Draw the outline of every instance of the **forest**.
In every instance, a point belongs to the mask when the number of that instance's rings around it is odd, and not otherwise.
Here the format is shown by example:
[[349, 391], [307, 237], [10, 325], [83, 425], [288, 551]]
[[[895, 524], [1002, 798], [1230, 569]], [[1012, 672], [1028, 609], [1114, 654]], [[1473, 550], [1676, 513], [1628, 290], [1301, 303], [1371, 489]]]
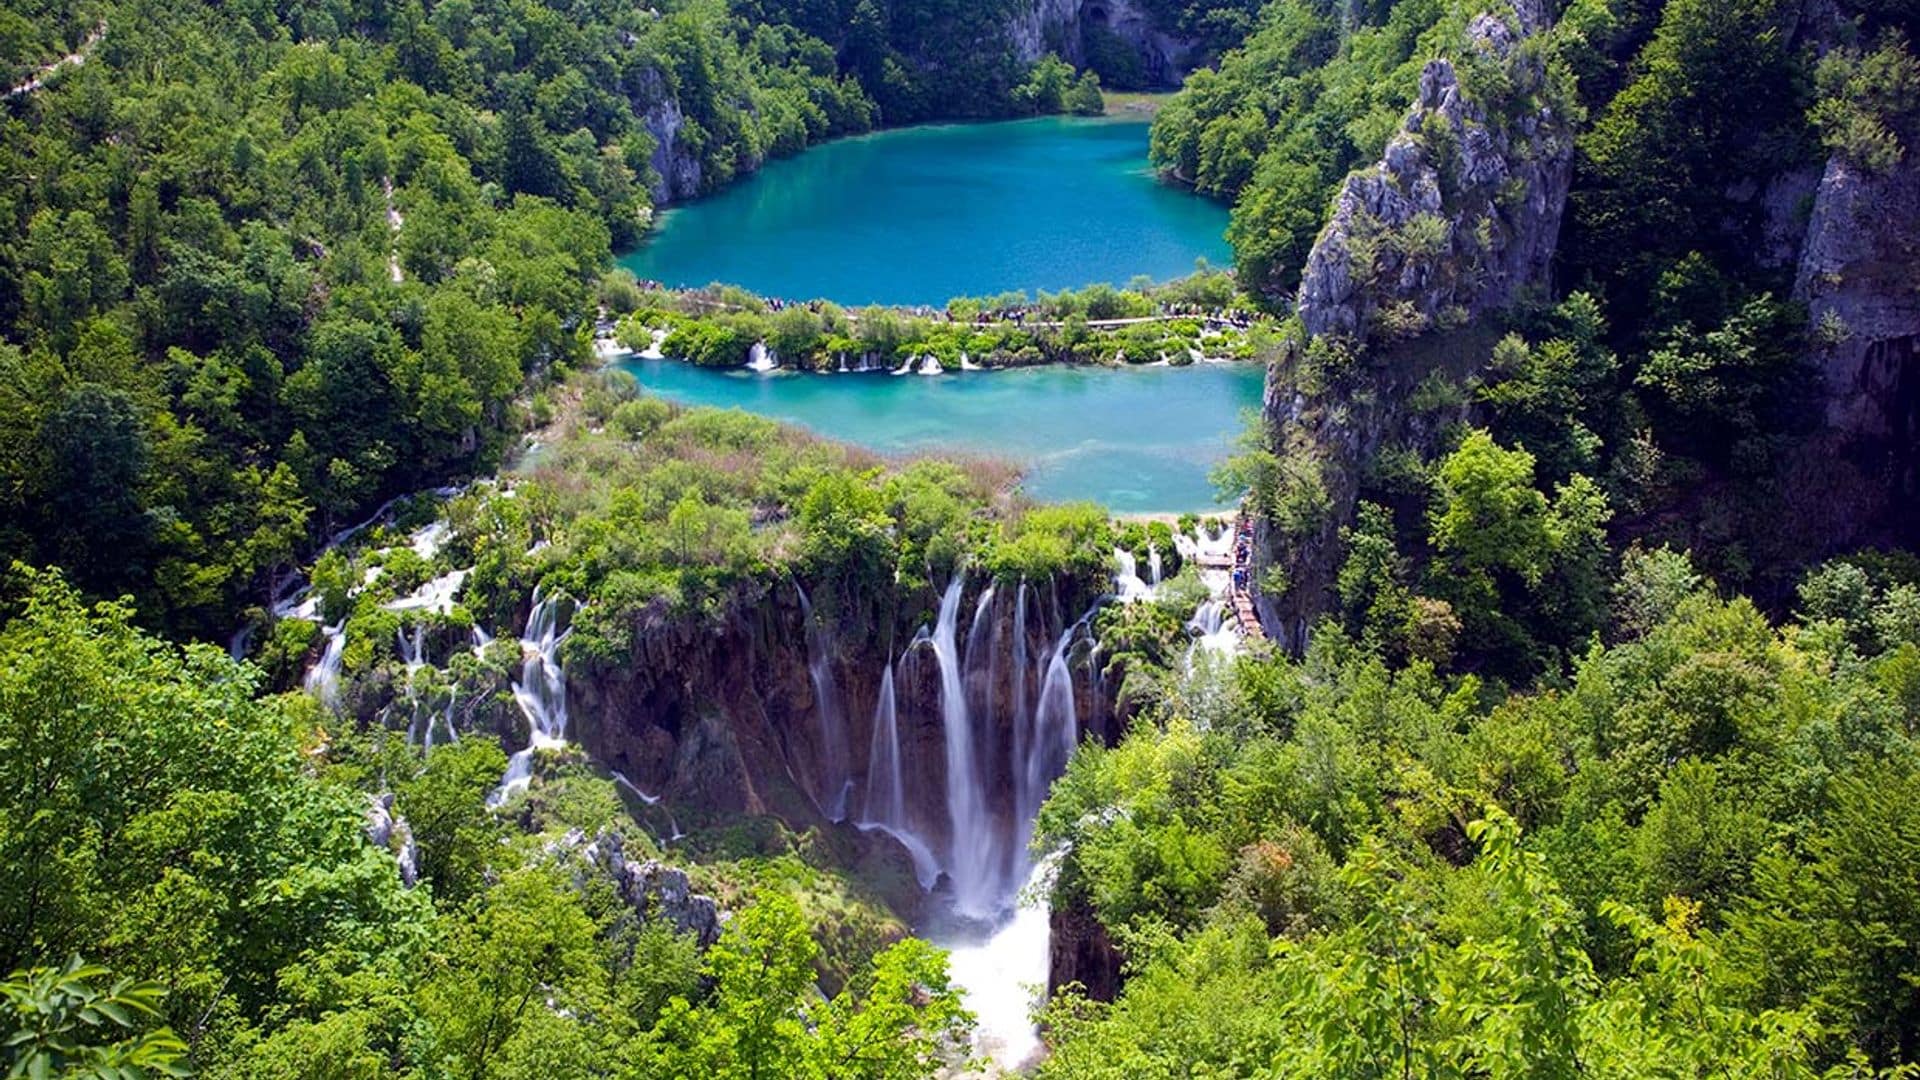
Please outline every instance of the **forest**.
[[[974, 1066], [970, 1016], [943, 951], [909, 933], [913, 868], [803, 806], [806, 776], [736, 813], [674, 811], [579, 745], [540, 745], [518, 703], [528, 647], [498, 631], [562, 596], [574, 607], [558, 650], [577, 685], [615, 680], [650, 648], [765, 630], [794, 601], [887, 653], [939, 618], [942, 585], [965, 573], [1063, 609], [1108, 586], [1114, 554], [1157, 559], [1197, 522], [1116, 522], [1098, 507], [1034, 505], [1001, 462], [882, 458], [751, 416], [674, 407], [597, 364], [595, 323], [722, 367], [764, 342], [818, 370], [845, 357], [1156, 362], [1208, 344], [1197, 323], [1095, 335], [1083, 323], [1173, 309], [1261, 311], [1230, 349], [1269, 363], [1269, 404], [1217, 478], [1274, 550], [1253, 588], [1312, 625], [1299, 639], [1202, 656], [1188, 626], [1200, 570], [1170, 556], [1166, 582], [1134, 602], [1091, 601], [1089, 672], [1113, 701], [1113, 725], [1084, 737], [1038, 812], [1032, 851], [1050, 855], [1056, 951], [1089, 960], [1050, 987], [1036, 1076], [1893, 1077], [1920, 1075], [1920, 555], [1898, 507], [1906, 478], [1836, 452], [1817, 362], [1873, 328], [1814, 314], [1783, 233], [1806, 229], [1824, 174], [1897, 185], [1920, 138], [1920, 14], [1910, 1], [1652, 0], [1142, 3], [1153, 19], [1211, 52], [1154, 121], [1151, 162], [1172, 180], [1233, 203], [1234, 268], [1172, 284], [954, 301], [940, 318], [769, 305], [736, 289], [663, 297], [612, 268], [662, 209], [823, 140], [884, 125], [1081, 110], [1140, 75], [1095, 35], [1024, 61], [1005, 30], [1014, 0], [685, 1], [649, 6], [519, 0], [23, 3], [1, 13], [0, 192], [0, 974], [0, 1063], [21, 1077], [924, 1077]], [[1341, 236], [1358, 290], [1492, 277], [1454, 254], [1495, 248], [1533, 193], [1508, 185], [1483, 206], [1455, 168], [1497, 135], [1516, 174], [1564, 149], [1568, 183], [1549, 275], [1491, 311], [1387, 301], [1344, 334], [1307, 331], [1330, 236]], [[1339, 208], [1395, 149], [1439, 163], [1438, 210], [1387, 228]], [[1444, 59], [1476, 126], [1409, 126]], [[1042, 332], [979, 320], [1016, 307], [1062, 325]], [[1896, 234], [1899, 203], [1854, 228]], [[508, 746], [531, 762], [512, 791]]]
[[[150, 623], [189, 636], [220, 632], [251, 593], [296, 563], [309, 544], [395, 494], [492, 469], [516, 424], [515, 398], [588, 359], [588, 331], [610, 280], [611, 253], [641, 236], [661, 191], [692, 196], [826, 137], [937, 116], [998, 116], [1068, 108], [1071, 85], [1057, 59], [1023, 71], [1008, 53], [978, 56], [991, 70], [909, 76], [885, 34], [839, 51], [785, 22], [761, 22], [706, 0], [661, 13], [617, 6], [453, 3], [319, 4], [276, 7], [135, 3], [113, 11], [88, 63], [61, 71], [52, 90], [12, 98], [0, 127], [0, 210], [9, 238], [0, 255], [4, 435], [0, 435], [0, 558], [57, 565], [95, 595], [133, 594]], [[9, 68], [29, 72], [99, 26], [71, 7], [54, 14], [10, 9]], [[863, 7], [920, 48], [973, 39], [972, 4]], [[698, 177], [691, 190], [664, 185], [656, 165]]]

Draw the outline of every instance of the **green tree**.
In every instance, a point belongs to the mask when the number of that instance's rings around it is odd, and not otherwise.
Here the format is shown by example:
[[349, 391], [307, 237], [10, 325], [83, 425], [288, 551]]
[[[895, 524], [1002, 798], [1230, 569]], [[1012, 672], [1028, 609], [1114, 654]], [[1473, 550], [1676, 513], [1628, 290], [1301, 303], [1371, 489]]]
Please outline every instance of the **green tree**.
[[8, 1067], [8, 1076], [134, 1080], [154, 1076], [186, 1076], [186, 1046], [166, 1027], [138, 1031], [158, 1018], [165, 991], [159, 984], [116, 978], [104, 967], [84, 963], [76, 955], [62, 967], [17, 971], [0, 985], [9, 1013], [9, 1033], [0, 1043], [0, 1063]]
[[421, 1009], [436, 1031], [436, 1058], [453, 1075], [473, 1080], [498, 1075], [501, 1057], [530, 1024], [538, 1025], [552, 1009], [564, 1009], [579, 1015], [598, 1004], [595, 928], [582, 909], [577, 894], [553, 867], [531, 866], [506, 872], [498, 884], [470, 902], [466, 915], [450, 927], [446, 946], [420, 991]]
[[485, 802], [505, 769], [505, 755], [493, 739], [473, 739], [433, 749], [417, 775], [396, 784], [396, 807], [407, 822], [417, 847], [420, 879], [432, 888], [435, 901], [444, 908], [458, 907], [485, 888], [485, 873], [500, 854], [500, 827]]

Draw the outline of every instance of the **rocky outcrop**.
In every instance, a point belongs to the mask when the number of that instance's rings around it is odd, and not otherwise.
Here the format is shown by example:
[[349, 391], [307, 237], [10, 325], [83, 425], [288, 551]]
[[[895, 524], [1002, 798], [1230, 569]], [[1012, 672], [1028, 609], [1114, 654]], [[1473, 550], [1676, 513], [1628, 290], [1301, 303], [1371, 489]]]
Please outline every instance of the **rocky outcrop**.
[[652, 199], [655, 205], [661, 206], [691, 198], [703, 193], [704, 176], [700, 155], [680, 137], [686, 123], [681, 106], [661, 73], [649, 67], [638, 76], [627, 80], [626, 93], [632, 105], [655, 144], [649, 162], [653, 174]]
[[635, 862], [626, 858], [624, 837], [616, 831], [603, 832], [588, 843], [577, 829], [553, 848], [562, 859], [578, 857], [584, 869], [602, 874], [611, 880], [616, 894], [640, 922], [666, 921], [679, 933], [691, 935], [702, 950], [716, 943], [727, 919], [713, 898], [693, 892], [687, 872], [652, 859]]
[[1807, 304], [1813, 339], [1813, 358], [1821, 372], [1826, 394], [1827, 425], [1845, 434], [1914, 444], [1920, 395], [1920, 235], [1920, 156], [1911, 151], [1886, 174], [1867, 173], [1836, 155], [1821, 178], [1795, 284], [1795, 297]]
[[1309, 336], [1339, 338], [1355, 351], [1374, 341], [1402, 340], [1435, 328], [1448, 329], [1509, 305], [1522, 291], [1545, 286], [1571, 178], [1574, 137], [1565, 118], [1539, 96], [1545, 71], [1537, 62], [1514, 55], [1525, 28], [1482, 13], [1467, 31], [1475, 63], [1499, 64], [1507, 70], [1521, 103], [1475, 101], [1465, 92], [1453, 61], [1435, 58], [1422, 70], [1417, 101], [1376, 165], [1349, 175], [1304, 269], [1297, 308]]
[[1144, 88], [1177, 88], [1186, 74], [1210, 59], [1203, 47], [1165, 28], [1145, 5], [1135, 0], [1032, 0], [1018, 8], [1006, 25], [1017, 58], [1028, 64], [1051, 52], [1080, 67], [1099, 66], [1103, 52], [1117, 45], [1133, 54]]
[[[1413, 407], [1419, 388], [1436, 378], [1458, 385], [1491, 353], [1491, 315], [1533, 290], [1545, 290], [1571, 180], [1574, 132], [1546, 95], [1544, 66], [1519, 44], [1547, 27], [1543, 12], [1523, 1], [1504, 19], [1481, 13], [1468, 26], [1465, 51], [1458, 61], [1435, 58], [1422, 70], [1417, 99], [1378, 162], [1347, 177], [1305, 267], [1296, 307], [1307, 338], [1274, 362], [1268, 373], [1264, 412], [1272, 448], [1283, 460], [1289, 483], [1321, 486], [1327, 511], [1318, 521], [1255, 524], [1261, 575], [1277, 564], [1285, 589], [1260, 597], [1257, 607], [1266, 630], [1284, 649], [1304, 649], [1308, 627], [1326, 608], [1342, 553], [1340, 531], [1351, 517], [1366, 465], [1389, 445], [1419, 449], [1464, 415], [1457, 404], [1423, 412]], [[1477, 100], [1460, 76], [1467, 65], [1499, 67], [1504, 100]]]
[[394, 811], [395, 795], [390, 792], [377, 795], [369, 794], [363, 829], [370, 842], [394, 855], [402, 883], [410, 889], [418, 882], [418, 850], [408, 822]]
[[1920, 521], [1914, 502], [1920, 494], [1920, 156], [1910, 147], [1902, 159], [1883, 174], [1866, 171], [1836, 154], [1821, 177], [1797, 273], [1793, 295], [1808, 306], [1812, 361], [1819, 371], [1824, 391], [1827, 438], [1837, 456], [1862, 473], [1868, 489], [1885, 494], [1880, 517], [1891, 511], [1895, 527], [1910, 534]]
[[1023, 62], [1030, 63], [1051, 52], [1060, 54], [1071, 62], [1077, 62], [1076, 57], [1067, 53], [1078, 51], [1079, 35], [1078, 19], [1083, 0], [1029, 0], [1017, 7], [1007, 22], [1007, 31], [1016, 56]]

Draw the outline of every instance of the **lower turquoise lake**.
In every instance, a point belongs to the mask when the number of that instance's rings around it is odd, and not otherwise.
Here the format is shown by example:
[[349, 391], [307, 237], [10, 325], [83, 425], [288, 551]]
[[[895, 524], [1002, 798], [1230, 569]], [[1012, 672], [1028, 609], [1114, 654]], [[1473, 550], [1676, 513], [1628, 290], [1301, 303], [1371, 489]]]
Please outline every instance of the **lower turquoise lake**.
[[859, 304], [942, 305], [952, 297], [1073, 288], [1101, 282], [1123, 285], [1139, 274], [1162, 281], [1188, 274], [1202, 257], [1216, 266], [1231, 265], [1225, 206], [1159, 181], [1147, 162], [1149, 124], [1142, 120], [1050, 117], [1023, 121], [914, 127], [837, 140], [777, 162], [711, 196], [665, 211], [647, 241], [619, 261], [639, 277], [675, 287], [697, 287], [716, 282], [738, 285], [765, 296]]
[[1208, 472], [1230, 452], [1245, 411], [1259, 406], [1264, 372], [1260, 364], [1244, 363], [1114, 369], [1058, 366], [987, 372], [953, 372], [938, 376], [867, 374], [829, 375], [706, 369], [675, 361], [629, 357], [620, 365], [635, 375], [645, 391], [678, 403], [741, 409], [805, 427], [818, 434], [890, 454], [950, 450], [1009, 459], [1026, 467], [1023, 488], [1035, 498], [1050, 501], [1091, 500], [1119, 513], [1174, 513], [1218, 508]]

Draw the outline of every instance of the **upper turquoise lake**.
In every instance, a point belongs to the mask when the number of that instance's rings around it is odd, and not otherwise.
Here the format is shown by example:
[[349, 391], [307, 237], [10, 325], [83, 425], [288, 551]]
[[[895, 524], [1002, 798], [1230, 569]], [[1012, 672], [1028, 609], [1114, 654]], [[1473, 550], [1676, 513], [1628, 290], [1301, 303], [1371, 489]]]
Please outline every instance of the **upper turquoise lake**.
[[833, 141], [776, 162], [714, 195], [666, 211], [645, 243], [619, 260], [639, 277], [679, 288], [730, 283], [767, 296], [861, 304], [942, 305], [952, 297], [1073, 288], [1101, 282], [1124, 284], [1139, 274], [1163, 281], [1188, 274], [1200, 257], [1219, 267], [1231, 264], [1225, 206], [1158, 181], [1147, 163], [1148, 123], [1140, 120], [1050, 117], [1023, 121], [914, 127]]

